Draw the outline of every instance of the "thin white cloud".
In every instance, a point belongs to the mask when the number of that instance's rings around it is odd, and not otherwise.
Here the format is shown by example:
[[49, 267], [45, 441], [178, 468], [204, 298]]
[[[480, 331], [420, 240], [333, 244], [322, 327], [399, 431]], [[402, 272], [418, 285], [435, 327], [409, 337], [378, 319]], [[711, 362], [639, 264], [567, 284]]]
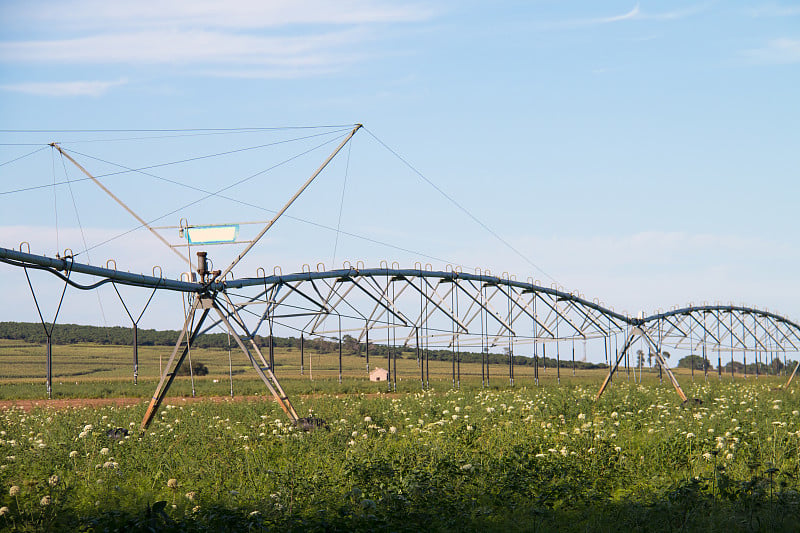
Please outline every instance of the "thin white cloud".
[[595, 19], [593, 21], [589, 21], [593, 24], [605, 24], [638, 18], [641, 14], [640, 8], [638, 2], [630, 11], [621, 15], [607, 17]]
[[544, 24], [542, 29], [571, 29], [598, 26], [636, 20], [676, 20], [685, 18], [696, 14], [706, 9], [706, 4], [701, 4], [683, 9], [654, 13], [650, 13], [642, 10], [638, 2], [628, 11], [621, 14], [602, 17], [578, 19], [568, 20]]
[[[330, 73], [368, 57], [362, 50], [381, 36], [377, 28], [386, 24], [417, 22], [432, 19], [434, 11], [419, 4], [346, 0], [334, 3], [322, 0], [286, 1], [236, 0], [228, 3], [211, 0], [182, 0], [126, 2], [109, 2], [105, 0], [67, 0], [43, 9], [36, 8], [26, 2], [13, 2], [1, 8], [8, 28], [16, 28], [18, 34], [31, 36], [0, 43], [0, 63], [16, 64], [103, 65], [178, 65], [192, 68], [197, 72], [216, 76], [262, 78], [292, 78]], [[49, 94], [48, 84], [17, 84], [6, 89]], [[77, 84], [67, 87], [73, 91], [100, 94], [109, 87]]]
[[229, 69], [224, 68], [216, 69], [208, 69], [198, 72], [199, 75], [208, 77], [259, 80], [288, 80], [318, 76], [328, 75], [335, 72], [339, 69], [328, 66], [320, 65], [316, 67], [312, 66], [294, 67], [277, 67]]
[[329, 51], [364, 40], [364, 32], [357, 30], [346, 30], [337, 32], [287, 37], [273, 37], [200, 30], [157, 30], [119, 34], [105, 34], [73, 39], [0, 43], [0, 60], [6, 61], [23, 62], [103, 64], [190, 64], [197, 63], [228, 64], [235, 63], [304, 66], [329, 63], [334, 57]]
[[24, 2], [18, 2], [17, 9], [7, 9], [10, 15], [23, 20], [30, 20], [38, 24], [54, 24], [62, 30], [94, 30], [115, 31], [148, 28], [216, 28], [253, 29], [300, 25], [346, 25], [421, 21], [433, 17], [436, 11], [420, 3], [407, 3], [359, 0], [342, 0], [335, 2], [324, 0], [231, 0], [224, 2], [216, 0], [142, 0], [135, 2], [110, 2], [106, 0], [67, 0], [51, 5], [46, 9]]
[[744, 52], [745, 57], [758, 64], [791, 64], [800, 62], [800, 39], [781, 38], [769, 41], [765, 47], [749, 50]]
[[640, 14], [640, 8], [638, 3], [629, 11], [622, 14], [603, 17], [565, 20], [553, 22], [545, 23], [541, 25], [543, 29], [569, 29], [603, 25], [637, 18]]
[[655, 13], [646, 13], [640, 12], [636, 18], [644, 20], [677, 20], [686, 18], [700, 13], [706, 10], [709, 5], [704, 3], [682, 9], [678, 9], [670, 11]]
[[64, 96], [68, 97], [81, 96], [87, 96], [96, 97], [101, 96], [106, 93], [109, 89], [126, 84], [127, 80], [118, 80], [116, 81], [80, 81], [58, 82], [32, 82], [0, 85], [0, 89], [5, 91], [16, 92], [40, 96]]

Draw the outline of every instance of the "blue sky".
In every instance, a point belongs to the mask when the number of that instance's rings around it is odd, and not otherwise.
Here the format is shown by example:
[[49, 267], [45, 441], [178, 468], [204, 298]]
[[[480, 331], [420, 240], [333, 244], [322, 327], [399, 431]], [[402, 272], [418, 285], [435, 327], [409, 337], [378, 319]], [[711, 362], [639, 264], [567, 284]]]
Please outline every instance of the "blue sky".
[[[796, 220], [800, 158], [800, 4], [789, 2], [467, 2], [160, 1], [116, 2], [82, 0], [36, 3], [10, 0], [0, 6], [0, 130], [108, 130], [266, 127], [362, 124], [366, 127], [289, 214], [365, 238], [351, 237], [292, 220], [282, 221], [261, 245], [247, 268], [281, 266], [284, 272], [299, 270], [303, 263], [390, 260], [408, 267], [421, 260], [442, 269], [447, 261], [556, 283], [631, 313], [702, 301], [743, 302], [799, 318]], [[82, 142], [111, 134], [2, 132], [0, 144], [0, 245], [13, 248], [26, 239], [36, 253], [54, 255], [57, 249], [90, 247], [136, 225], [88, 184], [8, 194], [10, 190], [79, 177], [73, 167], [66, 171], [48, 149], [8, 164], [42, 145], [57, 140], [83, 154], [136, 167], [303, 135], [299, 129], [276, 132], [125, 142]], [[122, 268], [148, 272], [156, 262], [175, 277], [182, 267], [140, 231], [91, 250], [89, 260], [100, 265], [112, 256]], [[297, 140], [282, 151], [181, 167], [178, 177], [212, 188], [262, 169], [313, 142]], [[144, 176], [110, 178], [106, 183], [148, 219], [192, 199], [192, 194]], [[255, 179], [235, 190], [237, 195], [275, 210], [327, 155], [321, 147], [272, 180]], [[61, 321], [126, 324], [127, 319], [111, 300], [70, 293]], [[16, 305], [0, 308], [0, 321], [37, 319], [23, 274], [5, 266], [0, 289]], [[160, 222], [175, 225], [181, 215], [200, 223], [264, 219], [265, 213], [222, 201], [176, 214]], [[507, 243], [498, 240], [384, 148], [378, 138]], [[147, 327], [174, 328], [174, 302], [167, 301], [145, 320]], [[93, 173], [109, 172], [109, 165], [78, 157]], [[217, 264], [227, 264], [233, 252], [216, 248]], [[58, 290], [42, 279], [42, 290]]]

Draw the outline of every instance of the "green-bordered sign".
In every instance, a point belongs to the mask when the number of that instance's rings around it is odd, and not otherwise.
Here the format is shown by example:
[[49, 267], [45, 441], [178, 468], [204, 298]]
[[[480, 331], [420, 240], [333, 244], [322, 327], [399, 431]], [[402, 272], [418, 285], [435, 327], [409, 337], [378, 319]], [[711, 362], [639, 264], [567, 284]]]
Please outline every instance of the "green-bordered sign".
[[239, 224], [235, 225], [201, 226], [190, 227], [185, 230], [187, 239], [189, 244], [206, 244], [229, 243], [235, 242], [239, 233]]

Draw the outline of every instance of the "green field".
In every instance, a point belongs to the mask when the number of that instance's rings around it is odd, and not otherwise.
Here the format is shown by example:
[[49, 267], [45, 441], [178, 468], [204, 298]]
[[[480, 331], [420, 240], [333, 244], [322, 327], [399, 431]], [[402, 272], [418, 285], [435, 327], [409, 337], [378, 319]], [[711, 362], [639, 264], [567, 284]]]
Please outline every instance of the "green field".
[[[53, 398], [139, 397], [149, 398], [156, 386], [163, 365], [167, 362], [171, 348], [163, 346], [140, 346], [138, 386], [133, 384], [132, 347], [83, 343], [53, 346]], [[318, 353], [312, 350], [305, 350], [303, 373], [300, 368], [300, 351], [295, 348], [275, 349], [275, 372], [288, 392], [296, 394], [370, 392], [387, 391], [387, 383], [369, 383], [365, 357], [345, 353], [342, 359], [342, 384], [338, 383], [339, 370], [338, 353]], [[46, 399], [45, 374], [46, 349], [43, 345], [5, 339], [0, 339], [0, 399]], [[267, 391], [245, 356], [236, 347], [230, 352], [212, 348], [198, 348], [191, 351], [192, 361], [203, 363], [209, 370], [208, 376], [194, 376], [194, 393], [199, 396], [230, 395], [232, 375], [234, 395], [262, 394]], [[421, 371], [416, 358], [397, 358], [397, 391], [421, 391]], [[572, 371], [570, 360], [561, 360], [560, 381], [563, 385], [585, 384], [599, 387], [608, 370], [598, 369]], [[430, 360], [426, 378], [431, 388], [447, 391], [453, 384], [453, 362]], [[481, 364], [461, 362], [460, 380], [463, 387], [481, 386]], [[493, 388], [506, 388], [509, 384], [508, 365], [492, 364], [489, 373], [489, 385]], [[535, 386], [533, 365], [514, 365], [514, 379], [517, 386]], [[170, 391], [170, 396], [191, 395], [192, 385], [190, 377], [178, 377]], [[539, 367], [539, 379], [542, 386], [557, 385], [559, 373], [552, 367]], [[641, 377], [642, 384], [659, 383], [658, 372], [645, 368]], [[620, 368], [616, 380], [639, 381], [639, 373]], [[387, 367], [386, 357], [371, 356], [370, 368]], [[674, 369], [682, 383], [692, 380], [690, 369]], [[697, 369], [693, 380], [702, 381], [705, 376]], [[710, 372], [707, 379], [718, 379], [716, 372]], [[730, 375], [725, 375], [722, 380], [731, 380]]]
[[[735, 379], [678, 374], [686, 394], [704, 403], [682, 406], [675, 392], [653, 372], [645, 372], [641, 384], [623, 370], [599, 403], [593, 399], [605, 372], [563, 370], [560, 386], [549, 368], [537, 388], [527, 367], [517, 367], [515, 388], [509, 387], [505, 367], [492, 368], [492, 388], [480, 388], [480, 365], [462, 365], [462, 388], [452, 389], [450, 362], [431, 362], [432, 391], [421, 392], [416, 360], [400, 360], [399, 394], [375, 394], [387, 385], [368, 382], [363, 358], [345, 356], [344, 383], [339, 385], [337, 354], [315, 354], [301, 377], [297, 352], [276, 353], [277, 371], [300, 415], [323, 417], [329, 427], [305, 434], [290, 425], [275, 402], [256, 399], [240, 402], [201, 401], [189, 404], [176, 396], [191, 393], [189, 378], [180, 378], [147, 433], [137, 432], [147, 402], [127, 407], [0, 409], [0, 530], [23, 531], [278, 531], [800, 531], [800, 392], [778, 388], [785, 377]], [[168, 355], [168, 348], [141, 348], [140, 384], [132, 385], [130, 347], [76, 345], [54, 347], [54, 395], [149, 397], [155, 385], [159, 355]], [[44, 397], [44, 347], [6, 341], [0, 345], [2, 397]], [[196, 350], [192, 354], [212, 371], [195, 382], [197, 396], [229, 395], [228, 351]], [[238, 355], [233, 384], [237, 395], [267, 392]], [[106, 436], [110, 428], [129, 428], [129, 435], [118, 440]]]
[[[162, 346], [139, 346], [139, 372], [138, 385], [133, 385], [132, 347], [128, 346], [114, 346], [85, 343], [53, 346], [53, 398], [102, 397], [150, 397], [158, 381], [162, 365], [167, 363], [171, 348]], [[305, 350], [303, 374], [300, 370], [300, 351], [295, 348], [275, 349], [275, 372], [285, 389], [291, 393], [344, 392], [377, 392], [387, 390], [387, 383], [369, 383], [365, 358], [346, 353], [342, 359], [343, 384], [338, 383], [339, 368], [338, 353], [321, 353]], [[46, 397], [45, 378], [46, 347], [19, 341], [0, 339], [0, 399], [29, 399]], [[231, 374], [235, 396], [265, 393], [266, 389], [241, 350], [232, 349], [230, 356], [227, 350], [203, 348], [191, 350], [192, 359], [203, 363], [210, 370], [208, 375], [194, 378], [195, 393], [200, 396], [230, 394]], [[421, 372], [416, 358], [397, 358], [398, 391], [421, 391]], [[452, 388], [453, 366], [451, 362], [431, 360], [426, 377], [433, 388]], [[606, 370], [577, 370], [574, 377], [571, 369], [561, 368], [562, 382], [601, 382]], [[479, 363], [461, 363], [460, 368], [461, 383], [465, 385], [481, 385], [481, 368]], [[491, 365], [489, 376], [491, 386], [505, 387], [509, 383], [507, 365]], [[534, 378], [534, 367], [516, 365], [514, 370], [516, 383], [532, 383]], [[169, 395], [191, 395], [191, 381], [188, 376], [176, 379]], [[555, 368], [540, 369], [540, 381], [558, 380]], [[370, 368], [387, 367], [387, 357], [370, 357]]]

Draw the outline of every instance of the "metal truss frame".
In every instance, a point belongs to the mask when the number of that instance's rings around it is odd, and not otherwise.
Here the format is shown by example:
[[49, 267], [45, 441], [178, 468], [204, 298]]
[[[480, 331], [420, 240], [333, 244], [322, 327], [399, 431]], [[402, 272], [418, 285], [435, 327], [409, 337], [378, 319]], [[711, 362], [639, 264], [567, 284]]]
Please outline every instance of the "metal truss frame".
[[[202, 282], [180, 281], [76, 263], [72, 258], [52, 258], [0, 247], [0, 262], [23, 268], [44, 270], [60, 278], [67, 286], [88, 291], [108, 283], [193, 294], [190, 310], [141, 426], [149, 425], [184, 359], [194, 337], [217, 326], [229, 331], [264, 383], [292, 421], [298, 417], [255, 339], [264, 324], [277, 325], [294, 329], [302, 335], [340, 339], [347, 332], [359, 341], [376, 342], [375, 330], [386, 330], [386, 344], [414, 347], [422, 357], [432, 346], [454, 351], [453, 372], [456, 385], [456, 352], [466, 348], [479, 348], [483, 351], [506, 341], [509, 347], [509, 377], [513, 384], [513, 354], [518, 346], [556, 343], [566, 340], [608, 339], [624, 334], [625, 341], [611, 360], [609, 373], [597, 396], [603, 393], [636, 338], [645, 339], [681, 398], [686, 398], [663, 357], [663, 347], [711, 350], [734, 352], [765, 354], [800, 350], [800, 325], [776, 313], [743, 306], [725, 305], [690, 306], [643, 317], [629, 317], [574, 293], [508, 278], [476, 273], [389, 268], [350, 268], [316, 272], [308, 271], [225, 280], [216, 278]], [[197, 324], [193, 323], [195, 313], [202, 312]], [[787, 386], [798, 372], [796, 364]]]

